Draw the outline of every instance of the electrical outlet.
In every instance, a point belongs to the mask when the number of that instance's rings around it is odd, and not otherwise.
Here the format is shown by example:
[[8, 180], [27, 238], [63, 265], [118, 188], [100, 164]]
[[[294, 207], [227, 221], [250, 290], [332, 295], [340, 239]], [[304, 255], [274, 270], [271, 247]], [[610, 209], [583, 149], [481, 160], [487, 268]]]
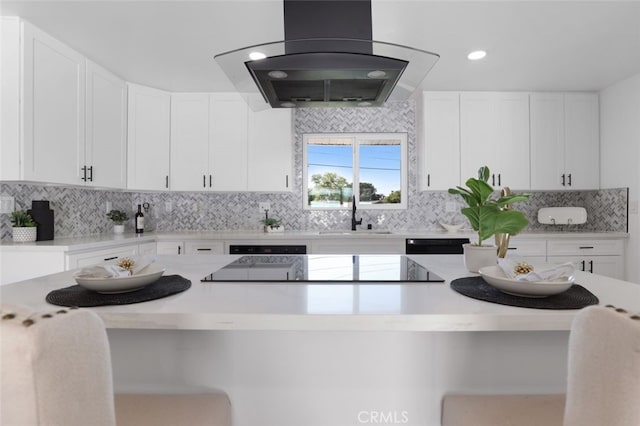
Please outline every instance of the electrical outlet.
[[456, 203], [452, 202], [446, 202], [445, 207], [445, 211], [448, 213], [456, 212], [458, 209]]
[[262, 214], [263, 213], [270, 210], [270, 203], [268, 202], [260, 202], [259, 205], [259, 210]]
[[15, 198], [11, 196], [0, 196], [0, 213], [4, 214], [8, 214], [14, 211], [15, 209]]
[[105, 207], [106, 213], [110, 212], [112, 209], [112, 202], [110, 201], [106, 201]]

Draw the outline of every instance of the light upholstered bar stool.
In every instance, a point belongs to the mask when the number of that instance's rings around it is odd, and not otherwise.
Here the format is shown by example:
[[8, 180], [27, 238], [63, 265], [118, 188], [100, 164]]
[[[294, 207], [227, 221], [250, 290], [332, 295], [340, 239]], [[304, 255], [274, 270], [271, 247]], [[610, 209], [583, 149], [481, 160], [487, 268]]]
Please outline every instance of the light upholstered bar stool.
[[88, 426], [107, 426], [184, 425], [231, 426], [231, 406], [227, 394], [216, 389], [206, 393], [178, 395], [154, 394], [116, 395], [114, 400], [110, 351], [104, 324], [98, 316], [90, 310], [76, 309], [53, 309], [49, 312], [33, 312], [25, 307], [2, 305], [0, 309], [0, 424], [4, 426]]
[[580, 311], [574, 320], [570, 332], [568, 366], [568, 383], [566, 395], [444, 395], [442, 409], [442, 426], [499, 426], [503, 425], [524, 426], [640, 426], [640, 316], [628, 314], [625, 310], [612, 307], [591, 306]]

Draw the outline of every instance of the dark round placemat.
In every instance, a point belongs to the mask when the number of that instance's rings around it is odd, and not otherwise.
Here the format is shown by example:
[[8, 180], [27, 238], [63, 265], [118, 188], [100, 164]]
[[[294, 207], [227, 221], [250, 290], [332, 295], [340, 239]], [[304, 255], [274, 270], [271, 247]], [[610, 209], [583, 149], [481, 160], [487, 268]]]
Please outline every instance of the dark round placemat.
[[161, 298], [187, 290], [191, 285], [191, 281], [179, 275], [169, 275], [161, 277], [156, 281], [138, 290], [126, 293], [104, 294], [89, 290], [77, 285], [51, 291], [46, 297], [46, 301], [52, 304], [69, 307], [73, 306], [78, 307], [91, 307], [98, 306], [131, 304], [143, 302]]
[[561, 293], [547, 297], [537, 298], [532, 298], [512, 295], [504, 293], [498, 289], [486, 283], [482, 277], [467, 277], [454, 280], [450, 283], [451, 288], [459, 293], [472, 298], [498, 304], [520, 307], [540, 309], [579, 309], [591, 305], [595, 305], [599, 303], [599, 299], [588, 290], [577, 284], [572, 285], [569, 289]]

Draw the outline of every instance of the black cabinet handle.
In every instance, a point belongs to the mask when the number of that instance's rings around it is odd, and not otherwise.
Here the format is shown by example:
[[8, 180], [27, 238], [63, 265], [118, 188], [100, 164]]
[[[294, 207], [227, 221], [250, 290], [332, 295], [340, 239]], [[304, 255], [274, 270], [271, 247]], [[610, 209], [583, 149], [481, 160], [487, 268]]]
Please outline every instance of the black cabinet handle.
[[93, 166], [91, 166], [88, 168], [89, 172], [89, 176], [88, 180], [91, 181], [93, 181]]
[[585, 271], [585, 268], [586, 264], [584, 260], [580, 262], [581, 264], [581, 270], [584, 271]]
[[206, 188], [206, 175], [203, 175], [203, 187]]
[[508, 247], [507, 250], [517, 250], [517, 247]]
[[289, 179], [288, 175], [289, 174], [285, 175], [285, 187], [288, 188], [289, 186]]
[[571, 186], [572, 184], [572, 175], [570, 174], [568, 174], [568, 186]]
[[88, 167], [84, 166], [80, 169], [83, 171], [83, 177], [81, 179], [86, 182], [87, 180], [87, 168]]
[[178, 253], [180, 256], [181, 252], [181, 246], [178, 246]]
[[563, 174], [561, 175], [562, 181], [562, 186], [565, 186], [565, 174]]
[[589, 272], [593, 273], [593, 260], [592, 260], [588, 262], [590, 263], [589, 264], [590, 270]]
[[209, 178], [209, 187], [212, 187], [212, 176], [210, 173]]
[[427, 186], [430, 187], [430, 174], [427, 174]]
[[114, 257], [105, 258], [104, 261], [106, 261], [113, 260], [118, 258], [118, 256], [114, 256]]
[[197, 248], [197, 251], [210, 251], [213, 249], [209, 248]]
[[501, 174], [498, 174], [498, 186], [502, 185], [501, 184]]
[[580, 246], [579, 249], [594, 249], [594, 246]]
[[492, 174], [492, 186], [495, 186], [495, 174]]
[[169, 188], [169, 176], [167, 175], [165, 179], [165, 184], [166, 188]]

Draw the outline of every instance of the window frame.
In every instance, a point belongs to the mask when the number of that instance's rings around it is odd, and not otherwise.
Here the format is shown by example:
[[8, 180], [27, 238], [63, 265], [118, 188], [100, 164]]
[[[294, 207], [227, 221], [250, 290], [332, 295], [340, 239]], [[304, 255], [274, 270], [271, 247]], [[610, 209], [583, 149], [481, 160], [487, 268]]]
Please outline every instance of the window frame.
[[[352, 207], [350, 201], [341, 207], [319, 206], [313, 206], [308, 205], [309, 178], [308, 173], [308, 143], [310, 139], [326, 137], [327, 138], [338, 138], [351, 139], [352, 154], [353, 186], [353, 192], [356, 197], [356, 207], [361, 210], [406, 210], [408, 206], [408, 132], [384, 132], [364, 133], [332, 132], [330, 133], [306, 133], [302, 135], [303, 139], [303, 168], [302, 172], [303, 176], [303, 209], [314, 211], [335, 211], [350, 210]], [[361, 142], [374, 139], [397, 139], [400, 143], [400, 155], [401, 203], [361, 204], [359, 191], [360, 179], [360, 174], [359, 149]]]

